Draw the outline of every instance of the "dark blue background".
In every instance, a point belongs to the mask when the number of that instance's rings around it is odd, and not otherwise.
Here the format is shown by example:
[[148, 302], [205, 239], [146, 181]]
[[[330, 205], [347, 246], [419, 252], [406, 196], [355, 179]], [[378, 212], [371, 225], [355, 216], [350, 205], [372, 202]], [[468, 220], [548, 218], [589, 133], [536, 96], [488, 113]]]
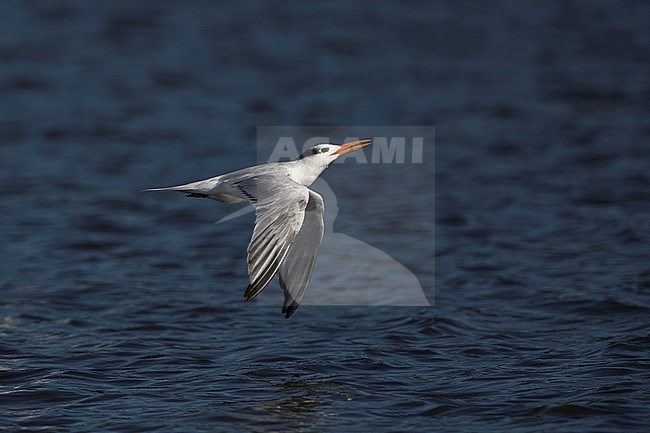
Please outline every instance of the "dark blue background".
[[[416, 431], [642, 431], [649, 417], [650, 209], [650, 7], [646, 1], [279, 2], [147, 1], [15, 1], [2, 2], [0, 17], [0, 250], [0, 429], [60, 431]], [[211, 223], [234, 209], [206, 201], [138, 194], [141, 188], [187, 182], [256, 163], [256, 127], [260, 125], [435, 125], [437, 146], [425, 148], [423, 165], [338, 165], [323, 175], [337, 195], [340, 210], [335, 229], [385, 251], [417, 275], [435, 308], [301, 307], [289, 321], [280, 317], [279, 307], [244, 303], [240, 296], [246, 284], [245, 249], [250, 233], [251, 218], [216, 226]]]

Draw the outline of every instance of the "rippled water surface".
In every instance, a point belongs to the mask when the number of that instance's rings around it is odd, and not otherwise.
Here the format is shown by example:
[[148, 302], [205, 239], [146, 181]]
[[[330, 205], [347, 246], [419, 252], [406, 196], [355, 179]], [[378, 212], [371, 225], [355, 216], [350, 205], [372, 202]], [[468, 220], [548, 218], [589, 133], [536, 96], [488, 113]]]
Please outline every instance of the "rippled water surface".
[[[330, 2], [326, 4], [198, 1], [4, 2], [0, 19], [0, 193], [2, 200], [0, 215], [0, 431], [149, 431], [172, 432], [229, 431], [644, 431], [650, 415], [650, 120], [650, 6], [642, 1], [465, 2]], [[246, 284], [245, 252], [252, 222], [250, 216], [212, 225], [234, 209], [225, 205], [173, 195], [144, 195], [139, 189], [197, 180], [255, 163], [257, 125], [435, 125], [437, 145], [425, 147], [422, 164], [345, 164], [332, 166], [323, 176], [336, 195], [339, 212], [333, 230], [383, 251], [416, 275], [433, 307], [302, 306], [286, 321], [272, 302], [245, 303], [241, 297]]]

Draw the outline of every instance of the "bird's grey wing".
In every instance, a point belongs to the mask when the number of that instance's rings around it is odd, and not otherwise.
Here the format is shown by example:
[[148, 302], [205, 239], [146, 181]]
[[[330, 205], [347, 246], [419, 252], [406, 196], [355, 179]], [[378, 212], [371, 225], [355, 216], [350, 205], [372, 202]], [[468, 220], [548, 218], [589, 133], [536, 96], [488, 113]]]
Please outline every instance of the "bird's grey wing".
[[309, 190], [309, 201], [306, 208], [303, 223], [279, 269], [279, 280], [284, 293], [285, 299], [282, 312], [288, 319], [298, 307], [309, 284], [320, 245], [323, 237], [324, 225], [323, 221], [324, 207], [322, 197], [314, 191]]
[[294, 239], [302, 226], [306, 207], [309, 199], [309, 189], [293, 181], [283, 174], [260, 174], [238, 181], [233, 184], [241, 193], [255, 207], [256, 213], [255, 227], [248, 249], [248, 270], [250, 282], [244, 294], [246, 300], [251, 300], [264, 289], [276, 274], [287, 254]]

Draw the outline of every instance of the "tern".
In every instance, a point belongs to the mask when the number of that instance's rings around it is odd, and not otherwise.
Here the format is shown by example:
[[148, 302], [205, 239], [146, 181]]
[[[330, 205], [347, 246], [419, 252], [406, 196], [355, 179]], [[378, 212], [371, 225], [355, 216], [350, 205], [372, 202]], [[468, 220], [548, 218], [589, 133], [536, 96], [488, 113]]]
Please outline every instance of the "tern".
[[324, 231], [324, 204], [321, 195], [308, 188], [330, 164], [340, 156], [371, 144], [371, 139], [361, 139], [338, 145], [330, 143], [316, 145], [307, 149], [296, 159], [292, 161], [262, 164], [203, 180], [177, 186], [148, 189], [144, 191], [174, 191], [185, 193], [189, 197], [209, 198], [224, 203], [249, 203], [255, 208], [256, 218], [252, 237], [247, 250], [248, 271], [250, 282], [244, 293], [245, 300], [253, 300], [279, 273], [279, 282], [284, 294], [283, 314], [288, 319], [298, 307], [309, 284]]

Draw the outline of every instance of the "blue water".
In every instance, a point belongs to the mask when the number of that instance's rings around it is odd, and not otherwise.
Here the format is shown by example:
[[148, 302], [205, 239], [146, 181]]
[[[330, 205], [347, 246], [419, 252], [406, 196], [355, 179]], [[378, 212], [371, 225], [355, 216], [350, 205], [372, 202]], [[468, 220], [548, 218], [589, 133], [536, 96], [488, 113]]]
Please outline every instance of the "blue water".
[[[7, 1], [0, 15], [0, 224], [0, 431], [145, 431], [168, 432], [237, 431], [644, 431], [650, 415], [650, 32], [650, 7], [645, 1], [457, 2], [329, 2], [325, 4], [197, 1], [29, 2]], [[253, 219], [241, 218], [214, 226], [234, 208], [204, 200], [138, 193], [140, 189], [201, 179], [256, 163], [257, 125], [435, 125], [436, 145], [425, 148], [422, 164], [345, 164], [331, 167], [323, 176], [336, 194], [339, 210], [334, 229], [389, 254], [417, 276], [433, 307], [303, 306], [287, 321], [277, 305], [243, 302], [246, 281], [245, 251]]]

